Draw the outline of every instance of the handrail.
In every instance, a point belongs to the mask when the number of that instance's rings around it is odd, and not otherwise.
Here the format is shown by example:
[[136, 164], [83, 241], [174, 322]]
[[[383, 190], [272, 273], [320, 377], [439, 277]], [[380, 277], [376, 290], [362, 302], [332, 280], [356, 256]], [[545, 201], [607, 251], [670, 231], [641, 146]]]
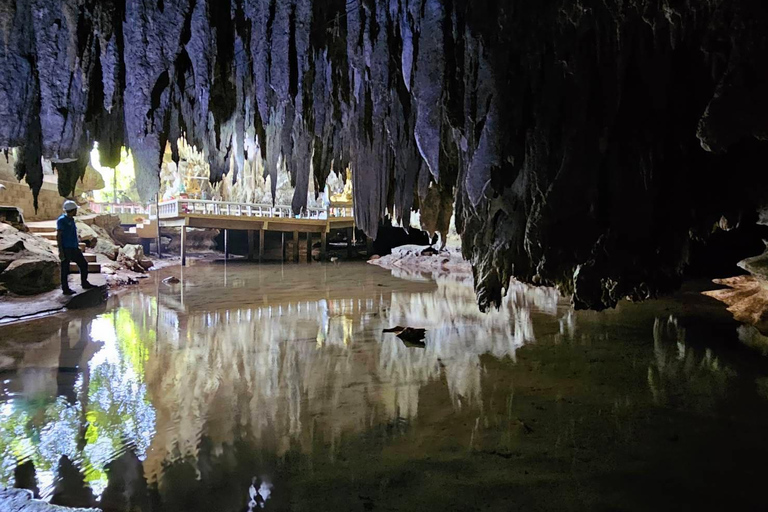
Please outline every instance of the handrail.
[[137, 203], [109, 203], [89, 202], [89, 209], [96, 214], [128, 214], [137, 215], [135, 214], [145, 215], [148, 213], [146, 208], [142, 205]]
[[216, 216], [252, 217], [277, 218], [291, 218], [325, 220], [329, 218], [353, 217], [353, 211], [351, 207], [336, 207], [332, 205], [328, 208], [305, 207], [301, 215], [294, 215], [292, 207], [287, 205], [275, 205], [264, 203], [242, 203], [223, 201], [188, 199], [176, 199], [159, 203], [159, 215], [160, 219], [175, 218], [185, 214], [192, 214]]

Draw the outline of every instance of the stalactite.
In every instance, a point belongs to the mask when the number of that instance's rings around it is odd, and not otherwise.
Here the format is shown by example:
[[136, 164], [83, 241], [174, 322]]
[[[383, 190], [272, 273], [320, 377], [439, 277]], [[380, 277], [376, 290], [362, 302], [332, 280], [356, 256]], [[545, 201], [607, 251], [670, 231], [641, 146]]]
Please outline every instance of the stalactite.
[[160, 165], [168, 140], [174, 160], [178, 158], [177, 138], [183, 135], [206, 155], [214, 182], [232, 170], [236, 181], [250, 160], [262, 160], [274, 187], [283, 171], [297, 187], [292, 206], [298, 214], [305, 206], [311, 180], [320, 191], [330, 173], [352, 171], [357, 225], [375, 237], [381, 217], [389, 211], [407, 226], [412, 208], [419, 208], [428, 230], [443, 233], [454, 209], [465, 256], [473, 262], [481, 306], [496, 305], [511, 278], [561, 286], [580, 307], [601, 308], [614, 305], [621, 297], [646, 298], [669, 289], [685, 268], [689, 236], [705, 237], [719, 215], [756, 207], [766, 201], [763, 175], [755, 171], [768, 155], [768, 101], [764, 92], [768, 83], [768, 7], [758, 0], [725, 2], [691, 1], [683, 9], [658, 0], [555, 2], [426, 0], [163, 0], [6, 0], [0, 10], [0, 148], [24, 146], [18, 172], [35, 188], [43, 181], [37, 153], [64, 163], [76, 161], [98, 141], [103, 164], [114, 165], [124, 144], [134, 156], [139, 192], [145, 201], [157, 193]]
[[445, 21], [444, 7], [442, 0], [425, 0], [422, 8], [423, 16], [420, 26], [420, 36], [418, 40], [418, 53], [413, 86], [416, 111], [416, 121], [414, 136], [418, 147], [433, 176], [438, 180], [440, 173], [440, 147], [442, 114], [445, 59], [443, 37], [443, 25]]
[[80, 158], [76, 161], [59, 163], [54, 164], [57, 170], [58, 182], [58, 190], [60, 195], [64, 197], [71, 197], [77, 186], [77, 182], [81, 180], [84, 176], [86, 168], [89, 162], [89, 154], [83, 151]]
[[125, 47], [123, 52], [126, 72], [125, 95], [125, 110], [126, 142], [132, 152], [136, 173], [137, 189], [143, 199], [148, 200], [159, 191], [159, 172], [165, 147], [160, 143], [167, 138], [169, 122], [170, 83], [174, 83], [174, 63], [181, 53], [182, 35], [190, 9], [189, 0], [167, 1], [162, 7], [150, 0], [126, 0], [125, 20], [122, 27]]
[[26, 138], [24, 142], [20, 147], [16, 156], [15, 173], [18, 180], [24, 179], [31, 189], [34, 196], [34, 209], [38, 210], [38, 196], [43, 183], [42, 154], [42, 135], [39, 116], [36, 112], [32, 112], [26, 131]]
[[42, 131], [43, 156], [54, 161], [65, 162], [77, 160], [81, 149], [89, 100], [89, 81], [98, 57], [96, 53], [96, 40], [91, 15], [81, 10], [76, 3], [56, 0], [32, 0], [33, 18], [32, 28], [35, 39], [37, 73], [40, 89], [40, 115]]

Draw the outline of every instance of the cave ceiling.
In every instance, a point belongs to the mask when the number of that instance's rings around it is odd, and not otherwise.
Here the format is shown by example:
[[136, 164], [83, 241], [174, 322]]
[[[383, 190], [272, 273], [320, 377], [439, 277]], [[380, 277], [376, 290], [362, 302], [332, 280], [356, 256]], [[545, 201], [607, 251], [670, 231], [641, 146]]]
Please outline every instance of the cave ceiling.
[[[357, 225], [374, 237], [381, 218], [390, 213], [407, 225], [412, 210], [430, 210], [434, 231], [445, 231], [453, 212], [466, 256], [473, 264], [480, 306], [497, 304], [510, 278], [557, 286], [572, 295], [577, 306], [598, 309], [613, 306], [621, 297], [648, 298], [677, 286], [687, 260], [690, 240], [706, 236], [717, 219], [760, 208], [765, 198], [768, 125], [768, 5], [758, 0], [472, 0], [0, 0], [0, 148], [18, 148], [17, 173], [36, 193], [42, 184], [41, 156], [58, 164], [61, 194], [71, 194], [89, 151], [97, 141], [104, 166], [117, 163], [122, 145], [132, 150], [140, 195], [147, 201], [157, 192], [163, 152], [182, 135], [204, 152], [214, 183], [230, 172], [240, 173], [247, 158], [263, 158], [265, 173], [288, 172], [297, 189], [292, 207], [303, 208], [310, 179], [319, 191], [330, 172], [352, 169]], [[247, 155], [248, 139], [258, 141], [259, 155]]]

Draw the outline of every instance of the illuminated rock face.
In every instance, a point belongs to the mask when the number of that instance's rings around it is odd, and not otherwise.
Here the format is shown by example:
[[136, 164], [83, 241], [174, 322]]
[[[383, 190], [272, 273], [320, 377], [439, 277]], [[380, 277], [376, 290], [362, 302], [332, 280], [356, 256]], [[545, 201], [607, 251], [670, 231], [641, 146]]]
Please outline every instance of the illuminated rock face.
[[[239, 174], [259, 151], [275, 194], [278, 172], [287, 172], [296, 188], [293, 209], [304, 207], [311, 177], [320, 191], [329, 173], [352, 167], [358, 226], [375, 237], [380, 217], [390, 208], [407, 226], [411, 209], [427, 211], [436, 231], [446, 231], [454, 204], [465, 256], [473, 262], [481, 306], [497, 303], [511, 276], [560, 287], [573, 295], [576, 306], [601, 309], [626, 296], [642, 299], [675, 286], [687, 260], [689, 236], [708, 232], [716, 219], [758, 206], [764, 199], [768, 105], [764, 92], [768, 83], [768, 8], [759, 0], [720, 2], [694, 0], [679, 8], [657, 0], [622, 1], [432, 0], [229, 0], [108, 0], [18, 0], [1, 5], [0, 147], [24, 147], [17, 170], [36, 190], [41, 184], [40, 155], [62, 162], [75, 161], [97, 139], [105, 161], [125, 142], [136, 159], [139, 191], [146, 200], [157, 191], [164, 146], [182, 133], [206, 155], [214, 182], [230, 171]], [[59, 171], [66, 178], [83, 170], [65, 163]]]

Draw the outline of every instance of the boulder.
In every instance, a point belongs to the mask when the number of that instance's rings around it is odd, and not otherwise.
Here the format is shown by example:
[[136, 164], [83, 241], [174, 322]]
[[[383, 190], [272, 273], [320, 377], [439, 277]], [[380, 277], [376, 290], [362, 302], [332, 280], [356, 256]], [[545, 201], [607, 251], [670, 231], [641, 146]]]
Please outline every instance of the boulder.
[[153, 266], [153, 262], [144, 255], [143, 247], [140, 245], [132, 245], [128, 244], [120, 249], [117, 260], [121, 265], [129, 270], [142, 273], [147, 271]]
[[60, 285], [60, 261], [52, 246], [46, 241], [33, 235], [22, 232], [7, 224], [0, 223], [0, 285], [9, 292], [24, 295], [31, 295], [52, 290]]
[[91, 226], [81, 221], [76, 220], [76, 224], [77, 232], [80, 242], [84, 243], [88, 246], [95, 245], [96, 241], [98, 237], [97, 233], [93, 230]]
[[96, 224], [91, 225], [81, 222], [76, 223], [80, 241], [84, 243], [96, 254], [102, 254], [113, 260], [117, 259], [120, 247], [116, 245], [108, 231], [104, 228]]
[[94, 217], [90, 220], [90, 224], [102, 228], [108, 232], [110, 232], [116, 228], [121, 227], [121, 221], [119, 216], [110, 214], [103, 214]]
[[23, 257], [13, 261], [4, 271], [0, 276], [8, 290], [20, 295], [32, 295], [49, 291], [57, 287], [60, 283], [60, 265], [55, 257], [53, 262], [45, 259], [27, 258]]
[[130, 243], [135, 242], [135, 235], [129, 235], [123, 228], [120, 217], [116, 215], [106, 214], [99, 215], [89, 220], [89, 223], [95, 231], [106, 233], [110, 240], [114, 242], [118, 247]]
[[96, 245], [92, 248], [94, 253], [106, 255], [110, 260], [116, 260], [119, 253], [120, 247], [115, 242], [106, 229], [96, 225], [90, 227], [97, 235]]

